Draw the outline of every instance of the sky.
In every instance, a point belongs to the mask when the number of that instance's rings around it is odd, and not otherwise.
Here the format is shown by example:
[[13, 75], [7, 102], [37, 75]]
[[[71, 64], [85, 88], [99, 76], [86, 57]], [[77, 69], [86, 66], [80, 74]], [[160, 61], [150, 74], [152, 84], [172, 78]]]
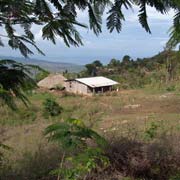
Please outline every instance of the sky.
[[[138, 8], [134, 6], [134, 10], [124, 10], [126, 20], [123, 24], [122, 31], [118, 34], [117, 32], [109, 33], [106, 28], [106, 24], [105, 20], [107, 15], [105, 14], [103, 17], [103, 26], [102, 31], [104, 32], [97, 37], [91, 30], [82, 28], [78, 28], [83, 40], [84, 45], [80, 47], [66, 47], [62, 40], [58, 38], [56, 45], [54, 45], [48, 41], [42, 40], [40, 28], [36, 26], [32, 26], [32, 30], [35, 34], [36, 41], [38, 46], [44, 52], [46, 56], [39, 55], [35, 50], [35, 55], [30, 57], [33, 58], [51, 61], [62, 62], [74, 63], [79, 64], [84, 64], [89, 63], [95, 60], [99, 60], [105, 64], [109, 62], [111, 58], [121, 59], [124, 55], [128, 55], [135, 59], [138, 57], [142, 58], [145, 57], [150, 57], [162, 51], [167, 41], [169, 36], [168, 31], [171, 26], [174, 13], [175, 12], [171, 11], [166, 15], [162, 15], [156, 12], [154, 8], [148, 7], [147, 14], [148, 12], [148, 19], [152, 34], [148, 34], [141, 26], [138, 22]], [[23, 57], [17, 50], [15, 51], [11, 49], [7, 46], [0, 48], [0, 55], [6, 56]], [[87, 24], [88, 20], [87, 13], [78, 12], [78, 19], [79, 21]]]

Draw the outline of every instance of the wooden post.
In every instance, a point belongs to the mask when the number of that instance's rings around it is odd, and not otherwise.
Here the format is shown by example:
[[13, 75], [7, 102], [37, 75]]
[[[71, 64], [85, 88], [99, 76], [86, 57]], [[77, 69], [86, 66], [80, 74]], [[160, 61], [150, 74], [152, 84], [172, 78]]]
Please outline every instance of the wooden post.
[[104, 90], [102, 86], [101, 88], [101, 92], [103, 93], [103, 89]]

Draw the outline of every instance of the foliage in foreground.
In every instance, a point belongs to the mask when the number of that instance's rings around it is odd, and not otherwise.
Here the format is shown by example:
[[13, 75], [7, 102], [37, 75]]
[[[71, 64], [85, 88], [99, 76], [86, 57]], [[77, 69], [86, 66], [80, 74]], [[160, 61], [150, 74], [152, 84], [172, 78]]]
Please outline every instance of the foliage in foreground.
[[58, 179], [61, 178], [61, 179], [70, 180], [86, 179], [86, 177], [92, 170], [100, 168], [100, 169], [108, 166], [109, 162], [108, 158], [104, 154], [104, 148], [107, 144], [104, 138], [103, 138], [93, 130], [86, 127], [83, 122], [77, 119], [69, 119], [63, 122], [51, 125], [45, 129], [45, 133], [48, 137], [49, 141], [53, 141], [58, 143], [64, 152], [59, 168], [51, 172], [58, 175]]
[[108, 149], [108, 155], [112, 166], [111, 167], [110, 171], [113, 175], [113, 173], [120, 172], [124, 175], [130, 177], [129, 179], [145, 179], [150, 180], [148, 179], [157, 180], [178, 180], [180, 171], [180, 152], [178, 147], [177, 149], [177, 144], [179, 144], [178, 140], [179, 136], [172, 139], [166, 135], [162, 135], [164, 136], [159, 138], [155, 139], [148, 143], [141, 142], [137, 140], [134, 140], [130, 138], [120, 138], [112, 141], [112, 142]]
[[[106, 155], [109, 160], [108, 167], [99, 171], [91, 171], [87, 176], [86, 180], [109, 180], [113, 178], [115, 179], [142, 180], [147, 180], [151, 179], [156, 180], [179, 180], [180, 174], [180, 152], [177, 146], [179, 142], [179, 138], [175, 135], [167, 137], [169, 136], [163, 134], [163, 137], [155, 138], [148, 143], [139, 141], [130, 137], [125, 138], [121, 137], [109, 139], [109, 144], [105, 151]], [[65, 150], [55, 146], [48, 146], [45, 144], [40, 146], [35, 153], [30, 151], [26, 151], [21, 158], [14, 162], [8, 162], [10, 163], [4, 162], [2, 171], [0, 168], [0, 176], [3, 180], [16, 179], [17, 177], [22, 180], [27, 179], [35, 180], [39, 179], [41, 180], [48, 179], [55, 179], [59, 173], [61, 178], [67, 170], [70, 176], [72, 172], [67, 169], [63, 172], [61, 172], [67, 165], [69, 169], [71, 164], [72, 159], [68, 159], [70, 151], [65, 151], [68, 153], [66, 158], [63, 154]], [[74, 152], [72, 152], [76, 155], [72, 157], [76, 159], [75, 160], [79, 157], [75, 151]], [[58, 162], [63, 159], [62, 168], [61, 170], [61, 162]], [[76, 165], [82, 162], [78, 162], [82, 159], [78, 159]], [[14, 163], [17, 164], [13, 167]]]
[[19, 99], [20, 99], [26, 106], [29, 102], [25, 94], [25, 92], [26, 92], [30, 91], [36, 87], [36, 83], [35, 82], [30, 76], [32, 67], [30, 66], [32, 65], [24, 65], [15, 61], [11, 60], [1, 60], [0, 63], [0, 101], [8, 105], [11, 109], [15, 110], [17, 107], [15, 101], [15, 97]]
[[[43, 39], [51, 40], [55, 45], [56, 41], [56, 36], [61, 37], [67, 46], [73, 45], [74, 46], [78, 46], [83, 44], [79, 33], [76, 26], [84, 27], [84, 28], [88, 26], [78, 21], [78, 10], [82, 11], [88, 15], [89, 19], [89, 28], [97, 35], [102, 32], [102, 19], [104, 12], [108, 9], [107, 13], [108, 15], [106, 21], [107, 29], [111, 32], [115, 31], [120, 32], [122, 28], [122, 22], [125, 21], [125, 15], [123, 11], [124, 8], [130, 10], [135, 6], [139, 8], [138, 18], [140, 23], [145, 30], [149, 33], [152, 33], [148, 24], [148, 16], [147, 7], [150, 6], [154, 8], [161, 14], [166, 14], [172, 8], [176, 13], [173, 19], [173, 27], [170, 36], [171, 36], [170, 41], [168, 44], [169, 47], [173, 47], [177, 45], [180, 41], [179, 35], [180, 31], [180, 22], [179, 24], [180, 14], [179, 10], [180, 8], [180, 4], [178, 0], [169, 1], [169, 0], [158, 1], [156, 0], [148, 0], [144, 1], [136, 0], [123, 0], [121, 1], [117, 0], [113, 1], [109, 0], [94, 0], [96, 1], [88, 0], [69, 0], [65, 1], [51, 0], [46, 1], [44, 0], [37, 0], [33, 1], [29, 0], [7, 0], [1, 0], [0, 13], [1, 18], [0, 21], [0, 26], [4, 29], [5, 33], [0, 35], [0, 37], [6, 37], [8, 41], [8, 45], [13, 49], [18, 49], [25, 56], [33, 54], [33, 52], [28, 46], [34, 47], [39, 53], [44, 54], [36, 45], [34, 34], [31, 29], [31, 25], [41, 25], [42, 35]], [[1, 38], [0, 38], [0, 46], [5, 46]], [[23, 31], [17, 33], [17, 27]]]

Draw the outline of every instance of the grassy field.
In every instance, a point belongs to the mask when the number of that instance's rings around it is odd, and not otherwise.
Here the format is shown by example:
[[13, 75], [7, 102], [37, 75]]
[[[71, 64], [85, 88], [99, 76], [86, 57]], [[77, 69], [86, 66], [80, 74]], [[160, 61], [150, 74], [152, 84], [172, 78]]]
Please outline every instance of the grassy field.
[[[168, 139], [165, 146], [171, 146], [178, 154], [180, 150], [180, 93], [176, 92], [164, 92], [146, 90], [140, 89], [142, 90], [128, 90], [117, 92], [108, 93], [103, 95], [98, 95], [91, 97], [69, 95], [60, 93], [35, 92], [29, 96], [31, 103], [28, 109], [21, 104], [20, 103], [18, 113], [7, 109], [7, 107], [1, 107], [0, 112], [0, 129], [1, 141], [10, 146], [13, 150], [5, 153], [6, 165], [0, 174], [6, 173], [11, 175], [10, 170], [16, 171], [16, 178], [19, 172], [19, 179], [23, 179], [22, 177], [27, 176], [31, 179], [35, 179], [39, 176], [48, 174], [50, 169], [58, 164], [59, 156], [59, 152], [55, 145], [47, 142], [43, 135], [44, 129], [50, 124], [71, 117], [83, 120], [87, 126], [92, 128], [108, 139], [113, 145], [112, 138], [114, 141], [119, 140], [119, 146], [122, 142], [121, 139], [128, 139], [128, 141], [135, 141], [147, 144], [151, 144], [159, 141], [163, 142], [163, 139]], [[42, 103], [48, 98], [54, 98], [63, 108], [63, 112], [58, 117], [47, 117], [44, 115]], [[115, 172], [110, 176], [121, 180], [126, 176]], [[126, 147], [123, 143], [122, 147]], [[21, 169], [22, 165], [25, 169]]]

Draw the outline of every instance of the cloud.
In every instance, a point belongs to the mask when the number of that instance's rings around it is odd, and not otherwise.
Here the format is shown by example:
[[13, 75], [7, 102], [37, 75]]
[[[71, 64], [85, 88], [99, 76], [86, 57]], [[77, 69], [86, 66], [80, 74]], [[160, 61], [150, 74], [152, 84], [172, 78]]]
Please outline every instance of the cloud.
[[[152, 22], [151, 23], [159, 22], [159, 21], [163, 22], [161, 21], [166, 22], [164, 21], [168, 22], [172, 19], [175, 14], [176, 13], [172, 10], [169, 10], [169, 12], [165, 14], [161, 14], [160, 12], [156, 12], [158, 11], [154, 8], [149, 6], [147, 6], [147, 10], [148, 20]], [[133, 12], [130, 13], [126, 11], [127, 16], [126, 19], [127, 21], [132, 22], [137, 22], [138, 20], [138, 15], [139, 7], [135, 6], [134, 5]]]
[[42, 39], [42, 30], [40, 28], [39, 32], [35, 33], [35, 40], [37, 41], [41, 41]]

